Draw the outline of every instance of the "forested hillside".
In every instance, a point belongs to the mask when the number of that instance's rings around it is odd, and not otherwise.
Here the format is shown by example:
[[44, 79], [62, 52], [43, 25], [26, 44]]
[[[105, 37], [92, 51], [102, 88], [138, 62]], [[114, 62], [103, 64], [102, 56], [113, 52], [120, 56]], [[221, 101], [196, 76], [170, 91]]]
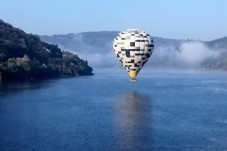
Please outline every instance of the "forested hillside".
[[81, 59], [76, 55], [72, 54], [71, 52], [63, 51], [56, 45], [47, 43], [40, 40], [39, 36], [31, 34], [27, 34], [23, 31], [1, 20], [0, 21], [0, 71], [1, 79], [4, 80], [30, 79], [37, 79], [57, 77], [81, 76], [84, 75], [92, 75], [92, 67], [88, 66], [88, 62]]

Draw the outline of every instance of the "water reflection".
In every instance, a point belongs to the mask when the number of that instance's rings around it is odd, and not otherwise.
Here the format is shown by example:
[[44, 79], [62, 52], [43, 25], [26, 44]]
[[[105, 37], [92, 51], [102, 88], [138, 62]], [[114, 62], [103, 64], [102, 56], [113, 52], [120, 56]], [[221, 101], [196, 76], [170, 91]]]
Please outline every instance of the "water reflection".
[[13, 93], [21, 92], [23, 91], [35, 89], [39, 89], [44, 87], [48, 87], [50, 82], [51, 81], [45, 80], [35, 80], [37, 81], [21, 82], [10, 82], [0, 83], [0, 96], [4, 96], [9, 95]]
[[115, 125], [117, 137], [117, 139], [120, 145], [118, 146], [120, 151], [121, 150], [144, 150], [151, 149], [152, 139], [151, 129], [152, 119], [151, 120], [152, 115], [151, 113], [152, 109], [151, 102], [151, 98], [147, 96], [145, 96], [134, 91], [133, 91], [126, 94], [121, 95], [117, 97], [116, 106], [116, 110], [115, 119], [116, 123]]

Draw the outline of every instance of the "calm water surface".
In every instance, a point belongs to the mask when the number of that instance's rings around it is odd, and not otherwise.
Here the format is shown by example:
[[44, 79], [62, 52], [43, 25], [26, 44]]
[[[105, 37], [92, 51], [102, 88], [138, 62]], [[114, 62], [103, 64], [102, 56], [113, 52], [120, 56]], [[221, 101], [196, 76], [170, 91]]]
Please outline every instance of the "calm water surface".
[[164, 151], [168, 150], [179, 151], [227, 150], [227, 73], [217, 72], [169, 72], [151, 71], [145, 70], [140, 73], [137, 83], [130, 83], [129, 79], [124, 70], [96, 70], [96, 76], [34, 82], [20, 83], [0, 84], [0, 151], [25, 151], [35, 150], [39, 151], [85, 150], [145, 150]]

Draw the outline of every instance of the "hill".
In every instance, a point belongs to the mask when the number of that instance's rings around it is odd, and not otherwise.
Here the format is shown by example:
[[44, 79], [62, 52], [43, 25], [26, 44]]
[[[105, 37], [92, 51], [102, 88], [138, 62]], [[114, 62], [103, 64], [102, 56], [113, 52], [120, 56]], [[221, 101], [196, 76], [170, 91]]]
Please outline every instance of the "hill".
[[81, 59], [78, 56], [66, 51], [62, 51], [57, 45], [49, 44], [40, 40], [39, 36], [31, 34], [27, 34], [23, 31], [1, 20], [0, 21], [0, 74], [2, 80], [14, 80], [37, 79], [60, 77], [78, 76], [87, 75], [92, 75], [92, 67], [88, 66], [88, 62]]
[[203, 64], [207, 69], [216, 70], [227, 71], [227, 37], [223, 37], [223, 38], [216, 39], [211, 41], [206, 42], [206, 46], [207, 45], [211, 48], [217, 50], [219, 50], [221, 52], [219, 56], [217, 57], [213, 57], [206, 59], [203, 63]]

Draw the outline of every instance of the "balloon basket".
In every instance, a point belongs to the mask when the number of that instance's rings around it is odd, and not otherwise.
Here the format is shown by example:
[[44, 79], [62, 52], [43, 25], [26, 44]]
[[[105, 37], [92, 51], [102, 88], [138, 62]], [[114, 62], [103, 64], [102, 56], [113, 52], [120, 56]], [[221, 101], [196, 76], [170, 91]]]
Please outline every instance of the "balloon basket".
[[132, 78], [131, 77], [130, 82], [136, 82], [137, 81], [136, 78]]

